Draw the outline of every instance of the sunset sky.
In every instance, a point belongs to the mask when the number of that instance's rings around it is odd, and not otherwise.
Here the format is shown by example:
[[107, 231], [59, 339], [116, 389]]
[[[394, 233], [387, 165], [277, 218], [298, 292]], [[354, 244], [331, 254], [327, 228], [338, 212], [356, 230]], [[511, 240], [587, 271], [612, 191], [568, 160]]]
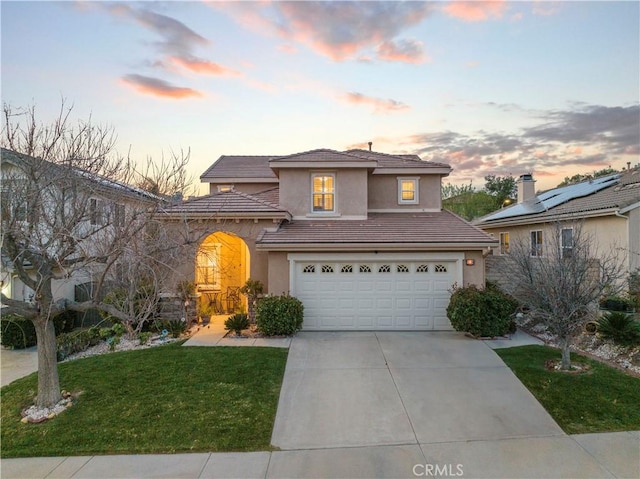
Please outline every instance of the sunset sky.
[[135, 158], [158, 157], [172, 150], [191, 149], [190, 170], [196, 178], [222, 154], [287, 154], [319, 148], [342, 150], [373, 143], [373, 150], [389, 153], [416, 153], [424, 159], [449, 163], [454, 169], [449, 181], [483, 186], [485, 175], [534, 173], [538, 189], [553, 187], [565, 177], [611, 166], [619, 168], [640, 162], [640, 3], [636, 1], [502, 2], [177, 2], [1, 2], [1, 99], [16, 108], [35, 104], [40, 120], [51, 120], [59, 108], [61, 96], [74, 105], [73, 116], [113, 126], [118, 134], [118, 150]]

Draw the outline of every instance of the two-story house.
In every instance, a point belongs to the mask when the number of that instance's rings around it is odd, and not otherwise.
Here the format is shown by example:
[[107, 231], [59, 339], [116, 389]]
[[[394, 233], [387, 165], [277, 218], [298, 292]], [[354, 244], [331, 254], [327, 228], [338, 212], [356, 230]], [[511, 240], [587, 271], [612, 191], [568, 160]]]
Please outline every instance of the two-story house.
[[392, 155], [363, 150], [338, 151], [321, 149], [284, 156], [221, 156], [200, 178], [210, 184], [210, 195], [190, 200], [166, 210], [167, 219], [183, 223], [188, 220], [205, 239], [182, 269], [183, 276], [194, 279], [204, 301], [211, 301], [221, 312], [227, 308], [230, 295], [250, 277], [262, 281], [270, 294], [288, 293], [302, 300], [305, 309], [303, 330], [428, 330], [451, 329], [446, 310], [453, 285], [484, 284], [484, 257], [496, 242], [488, 235], [441, 207], [441, 179], [451, 172], [449, 165], [425, 161], [414, 155]]

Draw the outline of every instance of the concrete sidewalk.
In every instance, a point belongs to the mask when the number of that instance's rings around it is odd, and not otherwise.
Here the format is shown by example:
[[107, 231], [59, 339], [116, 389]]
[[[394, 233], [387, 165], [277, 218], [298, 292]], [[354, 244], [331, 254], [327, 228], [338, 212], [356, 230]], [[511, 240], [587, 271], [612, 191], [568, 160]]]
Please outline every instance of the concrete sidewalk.
[[162, 455], [101, 456], [5, 459], [0, 462], [0, 474], [3, 479], [104, 478], [186, 478], [408, 478], [453, 475], [468, 478], [612, 478], [637, 479], [640, 475], [640, 431], [556, 437], [546, 437], [456, 442], [422, 445], [418, 444], [244, 453], [205, 453]]

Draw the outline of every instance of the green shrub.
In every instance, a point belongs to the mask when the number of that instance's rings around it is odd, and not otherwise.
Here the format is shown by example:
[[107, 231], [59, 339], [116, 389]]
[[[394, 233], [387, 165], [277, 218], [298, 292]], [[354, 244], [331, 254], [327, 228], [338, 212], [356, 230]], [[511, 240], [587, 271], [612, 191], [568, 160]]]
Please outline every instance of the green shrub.
[[142, 346], [148, 344], [152, 336], [152, 332], [140, 332], [138, 336], [139, 342]]
[[626, 298], [619, 296], [608, 296], [600, 300], [600, 308], [611, 311], [631, 312], [633, 309], [633, 302]]
[[3, 315], [1, 319], [1, 336], [0, 341], [3, 346], [14, 349], [22, 349], [35, 346], [37, 342], [35, 329], [32, 321], [15, 315]]
[[[35, 328], [32, 321], [12, 314], [10, 315], [3, 315], [1, 319], [1, 344], [7, 348], [18, 349], [28, 348], [37, 344]], [[74, 315], [69, 312], [65, 312], [53, 318], [53, 320], [56, 336], [57, 336], [72, 329], [74, 320]]]
[[102, 340], [99, 329], [96, 327], [85, 329], [80, 329], [67, 333], [63, 333], [57, 337], [57, 357], [59, 361], [63, 360], [70, 355], [76, 353], [81, 352], [98, 343]]
[[447, 310], [447, 315], [452, 325], [455, 330], [467, 332], [477, 337], [486, 337], [503, 336], [515, 330], [515, 326], [512, 316], [518, 306], [518, 302], [511, 296], [501, 291], [496, 287], [491, 286], [484, 289], [480, 289], [473, 285], [462, 288], [454, 288]]
[[613, 311], [604, 314], [597, 322], [597, 330], [605, 339], [610, 339], [619, 344], [627, 346], [636, 345], [640, 344], [640, 323], [634, 321], [633, 316], [620, 311]]
[[262, 298], [257, 304], [256, 319], [257, 330], [267, 336], [284, 335], [291, 335], [301, 329], [303, 321], [303, 306], [301, 301], [291, 296], [286, 295], [282, 296], [275, 296]]
[[231, 331], [235, 332], [237, 336], [240, 336], [243, 329], [247, 329], [250, 324], [247, 314], [238, 313], [231, 316], [226, 320], [224, 324], [227, 331]]
[[185, 332], [187, 327], [186, 322], [179, 320], [165, 320], [161, 322], [161, 329], [166, 329], [173, 338], [179, 338], [181, 334]]

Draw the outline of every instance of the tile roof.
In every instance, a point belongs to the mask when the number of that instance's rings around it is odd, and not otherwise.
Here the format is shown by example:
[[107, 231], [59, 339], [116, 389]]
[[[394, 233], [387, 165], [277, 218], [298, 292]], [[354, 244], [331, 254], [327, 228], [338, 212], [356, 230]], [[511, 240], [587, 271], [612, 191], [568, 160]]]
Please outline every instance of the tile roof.
[[281, 157], [273, 158], [270, 163], [302, 162], [308, 162], [312, 163], [319, 162], [370, 162], [371, 159], [360, 157], [362, 156], [352, 155], [347, 152], [341, 152], [329, 149], [317, 149], [293, 154]]
[[200, 177], [201, 180], [208, 180], [232, 178], [265, 178], [277, 180], [277, 176], [269, 166], [269, 161], [279, 156], [257, 156], [223, 155], [206, 170]]
[[278, 245], [333, 244], [385, 244], [396, 245], [400, 244], [447, 245], [447, 247], [458, 245], [473, 244], [493, 245], [495, 240], [478, 228], [471, 225], [452, 213], [447, 211], [429, 213], [373, 213], [368, 215], [368, 219], [358, 220], [303, 220], [283, 223], [277, 231], [266, 231], [258, 241], [260, 245], [268, 247]]
[[278, 188], [273, 188], [256, 194], [251, 195], [236, 191], [230, 191], [191, 199], [164, 209], [163, 211], [170, 215], [176, 215], [193, 214], [200, 215], [204, 214], [211, 215], [245, 215], [258, 214], [268, 216], [287, 218], [289, 217], [289, 213], [278, 205]]
[[450, 168], [450, 165], [446, 164], [422, 160], [418, 155], [410, 154], [402, 154], [394, 155], [359, 149], [354, 149], [346, 151], [350, 154], [377, 161], [380, 168], [400, 168], [404, 167], [409, 168], [425, 167], [438, 168]]
[[479, 219], [475, 224], [487, 227], [493, 224], [501, 224], [513, 222], [532, 222], [570, 216], [587, 216], [591, 213], [619, 209], [640, 202], [640, 168], [619, 174], [547, 191], [526, 202], [509, 207]]
[[240, 178], [253, 179], [267, 179], [276, 182], [278, 178], [269, 165], [270, 163], [305, 162], [313, 163], [320, 162], [346, 162], [365, 163], [375, 161], [377, 169], [392, 168], [451, 169], [448, 164], [425, 161], [416, 155], [410, 154], [394, 155], [358, 149], [354, 149], [343, 152], [327, 149], [319, 149], [288, 155], [266, 155], [262, 156], [252, 155], [245, 156], [239, 155], [223, 155], [206, 170], [199, 178], [204, 182], [210, 182], [216, 180], [236, 179]]

